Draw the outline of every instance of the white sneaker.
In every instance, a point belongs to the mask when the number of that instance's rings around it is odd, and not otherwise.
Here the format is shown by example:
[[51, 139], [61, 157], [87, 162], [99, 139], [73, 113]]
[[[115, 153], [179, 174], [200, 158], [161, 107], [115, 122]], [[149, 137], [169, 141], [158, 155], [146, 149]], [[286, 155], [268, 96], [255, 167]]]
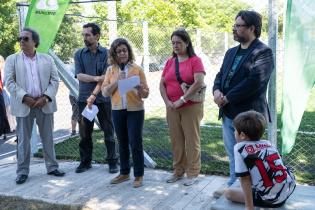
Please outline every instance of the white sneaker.
[[197, 177], [187, 177], [184, 182], [183, 185], [185, 186], [189, 186], [195, 184], [198, 179]]

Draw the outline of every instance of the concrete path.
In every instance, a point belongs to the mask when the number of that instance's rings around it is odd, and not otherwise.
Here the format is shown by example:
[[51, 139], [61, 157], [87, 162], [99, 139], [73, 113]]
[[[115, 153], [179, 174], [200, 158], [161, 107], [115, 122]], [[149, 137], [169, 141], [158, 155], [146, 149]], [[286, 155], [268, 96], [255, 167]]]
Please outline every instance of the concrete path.
[[47, 175], [44, 163], [39, 159], [33, 159], [31, 164], [29, 177], [26, 183], [20, 185], [16, 185], [14, 180], [16, 176], [15, 174], [16, 166], [14, 158], [5, 163], [0, 161], [0, 196], [2, 199], [6, 197], [21, 197], [25, 199], [33, 199], [53, 203], [81, 206], [87, 208], [100, 210], [101, 209], [111, 210], [118, 209], [153, 209], [157, 210], [174, 209], [172, 210], [184, 209], [199, 210], [210, 209], [213, 200], [212, 195], [213, 191], [222, 186], [226, 179], [218, 176], [207, 176], [201, 175], [197, 184], [187, 187], [183, 186], [182, 181], [172, 184], [165, 183], [165, 179], [172, 174], [165, 171], [159, 170], [145, 169], [144, 186], [135, 190], [132, 186], [133, 177], [127, 182], [116, 185], [109, 184], [110, 180], [118, 174], [108, 174], [107, 165], [94, 164], [92, 169], [84, 173], [80, 174], [73, 173], [78, 162], [61, 162], [59, 167], [67, 173], [65, 177], [60, 178]]
[[[74, 171], [78, 163], [76, 162], [60, 162], [60, 168], [66, 172], [66, 176], [61, 178], [46, 175], [45, 165], [41, 159], [32, 159], [31, 164], [29, 177], [26, 183], [19, 185], [15, 184], [16, 161], [14, 155], [12, 157], [0, 160], [0, 209], [9, 209], [1, 206], [5, 199], [22, 202], [18, 200], [38, 202], [48, 202], [49, 204], [60, 205], [57, 207], [39, 207], [34, 209], [52, 209], [56, 210], [77, 209], [114, 210], [118, 209], [139, 210], [178, 210], [182, 209], [191, 210], [239, 210], [244, 209], [244, 205], [233, 203], [228, 201], [222, 197], [217, 200], [212, 197], [213, 192], [223, 186], [227, 179], [226, 177], [200, 175], [198, 182], [194, 185], [187, 187], [183, 186], [183, 180], [173, 184], [164, 183], [166, 179], [172, 173], [160, 170], [146, 169], [144, 179], [144, 186], [137, 189], [132, 187], [133, 177], [127, 182], [116, 185], [109, 184], [110, 180], [118, 174], [109, 174], [107, 165], [93, 164], [93, 169], [81, 174], [76, 174]], [[310, 210], [314, 209], [313, 203], [315, 199], [315, 187], [298, 185], [295, 191], [281, 210]], [[24, 207], [23, 210], [32, 209]], [[28, 206], [35, 206], [33, 203]]]

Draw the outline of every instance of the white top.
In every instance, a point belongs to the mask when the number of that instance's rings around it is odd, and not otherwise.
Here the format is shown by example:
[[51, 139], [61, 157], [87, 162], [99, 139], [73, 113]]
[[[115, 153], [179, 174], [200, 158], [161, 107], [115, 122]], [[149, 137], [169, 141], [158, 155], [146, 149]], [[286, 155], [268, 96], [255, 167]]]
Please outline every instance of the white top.
[[261, 199], [270, 203], [275, 204], [280, 203], [288, 198], [288, 197], [293, 191], [295, 186], [295, 182], [294, 177], [291, 171], [284, 165], [281, 157], [278, 152], [276, 148], [272, 146], [270, 142], [265, 140], [258, 141], [243, 141], [238, 143], [234, 146], [235, 164], [235, 168], [236, 176], [241, 177], [249, 175], [251, 176], [252, 186], [261, 198]]
[[36, 55], [32, 58], [28, 57], [23, 53], [22, 53], [26, 71], [27, 78], [25, 78], [27, 81], [27, 88], [26, 92], [31, 96], [33, 97], [37, 97], [41, 96], [42, 93], [40, 80], [39, 75], [39, 70], [37, 64], [37, 55]]
[[[126, 94], [122, 94], [124, 95], [121, 95], [122, 105], [122, 109], [127, 109], [127, 101]], [[124, 71], [127, 79], [127, 77], [129, 68], [129, 64], [128, 64], [124, 66]]]

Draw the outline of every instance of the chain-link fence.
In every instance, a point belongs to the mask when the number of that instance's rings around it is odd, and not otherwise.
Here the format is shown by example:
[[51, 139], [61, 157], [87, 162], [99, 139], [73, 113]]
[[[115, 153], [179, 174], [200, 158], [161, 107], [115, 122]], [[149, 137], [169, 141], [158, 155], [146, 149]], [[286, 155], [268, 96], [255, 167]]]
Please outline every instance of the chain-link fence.
[[[144, 149], [157, 163], [160, 168], [172, 169], [172, 155], [168, 130], [165, 118], [166, 114], [164, 104], [159, 92], [159, 83], [165, 62], [172, 52], [170, 36], [174, 28], [170, 27], [149, 25], [147, 31], [149, 37], [143, 37], [143, 31], [146, 30], [143, 23], [118, 22], [118, 37], [125, 37], [130, 41], [136, 56], [136, 63], [144, 67], [144, 69], [150, 89], [150, 94], [149, 98], [145, 99], [145, 122], [143, 134], [144, 138]], [[204, 104], [204, 117], [202, 121], [201, 138], [202, 160], [202, 173], [223, 174], [228, 175], [228, 159], [224, 150], [221, 131], [221, 122], [217, 120], [218, 114], [218, 109], [213, 100], [211, 91], [214, 78], [220, 67], [224, 54], [228, 48], [236, 44], [233, 40], [230, 33], [222, 33], [209, 30], [187, 29], [192, 39], [197, 54], [201, 57], [206, 70], [206, 74], [205, 81], [208, 86], [206, 100]], [[290, 155], [285, 155], [285, 161], [293, 168], [297, 175], [298, 181], [314, 184], [315, 157], [313, 151], [315, 148], [315, 129], [314, 125], [315, 115], [315, 90], [313, 89], [306, 112], [305, 112], [293, 151]], [[60, 86], [57, 97], [58, 110], [55, 114], [55, 137], [63, 142], [56, 145], [56, 152], [59, 158], [79, 159], [79, 151], [78, 147], [79, 137], [69, 138], [71, 121], [71, 107], [68, 98], [69, 92], [63, 82], [60, 82]], [[280, 41], [277, 53], [277, 99], [278, 129], [280, 124], [281, 92], [282, 85], [283, 63], [283, 46]], [[95, 132], [94, 141], [93, 161], [104, 162], [106, 152], [101, 132]], [[93, 21], [95, 21], [81, 18], [75, 23], [77, 36], [72, 39], [83, 39], [80, 35], [83, 23]], [[108, 34], [107, 27], [103, 27], [103, 36], [101, 42], [103, 46], [109, 46], [108, 39], [105, 34]], [[58, 52], [62, 51], [62, 44], [59, 44], [54, 51]], [[145, 49], [144, 42], [146, 38], [148, 41], [148, 49]], [[278, 130], [278, 146], [280, 146], [280, 133]], [[106, 25], [108, 22], [101, 21], [101, 25]], [[96, 19], [96, 23], [102, 20]], [[69, 66], [73, 65], [71, 61]], [[79, 40], [83, 45], [83, 41]]]

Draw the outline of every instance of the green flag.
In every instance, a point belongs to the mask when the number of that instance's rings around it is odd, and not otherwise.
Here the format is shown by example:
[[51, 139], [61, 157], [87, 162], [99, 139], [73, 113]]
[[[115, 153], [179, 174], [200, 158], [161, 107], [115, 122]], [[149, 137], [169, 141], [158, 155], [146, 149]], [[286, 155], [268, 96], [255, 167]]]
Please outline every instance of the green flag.
[[40, 44], [37, 51], [47, 53], [53, 42], [57, 33], [70, 0], [32, 0], [31, 4], [29, 8], [26, 20], [25, 26], [30, 27], [34, 29], [39, 33], [40, 37]]
[[314, 85], [315, 79], [315, 0], [287, 0], [287, 7], [285, 31], [285, 46], [284, 69], [283, 85], [282, 108], [282, 114], [281, 118], [282, 124], [281, 128], [282, 144], [282, 153], [287, 154], [290, 152], [294, 144], [296, 136], [304, 111], [306, 107], [310, 91]]

